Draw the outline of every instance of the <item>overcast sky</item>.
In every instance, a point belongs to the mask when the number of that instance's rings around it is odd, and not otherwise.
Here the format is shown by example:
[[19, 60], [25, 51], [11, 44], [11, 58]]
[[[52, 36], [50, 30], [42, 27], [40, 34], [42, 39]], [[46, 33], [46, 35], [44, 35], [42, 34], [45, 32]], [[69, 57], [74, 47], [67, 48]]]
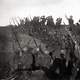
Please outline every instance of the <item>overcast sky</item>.
[[33, 16], [37, 15], [35, 16], [47, 15], [45, 16], [52, 15], [54, 18], [55, 21], [56, 17], [61, 17], [64, 19], [62, 20], [66, 22], [65, 15], [65, 14], [69, 16], [69, 15], [73, 15], [73, 16], [75, 20], [75, 22], [78, 21], [79, 17], [80, 19], [80, 9], [79, 11], [80, 5], [80, 0], [0, 0], [0, 25], [7, 25], [9, 24], [9, 20], [13, 17], [14, 18], [20, 16], [18, 17], [22, 17], [29, 16], [27, 17]]

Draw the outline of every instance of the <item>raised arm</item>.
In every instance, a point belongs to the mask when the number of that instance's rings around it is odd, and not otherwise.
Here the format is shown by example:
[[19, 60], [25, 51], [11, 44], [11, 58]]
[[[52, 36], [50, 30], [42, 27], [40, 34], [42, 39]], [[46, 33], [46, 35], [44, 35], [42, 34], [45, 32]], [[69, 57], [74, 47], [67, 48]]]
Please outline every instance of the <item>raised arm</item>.
[[65, 17], [67, 20], [69, 19], [66, 14]]

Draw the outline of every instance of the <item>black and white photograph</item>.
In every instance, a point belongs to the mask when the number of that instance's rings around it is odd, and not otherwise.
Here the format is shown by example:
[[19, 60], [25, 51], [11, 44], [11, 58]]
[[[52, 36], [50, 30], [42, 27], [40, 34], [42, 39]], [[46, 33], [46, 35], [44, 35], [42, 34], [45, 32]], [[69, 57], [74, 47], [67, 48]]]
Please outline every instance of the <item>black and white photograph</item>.
[[0, 0], [0, 80], [80, 80], [80, 9], [79, 11], [80, 5], [80, 0]]

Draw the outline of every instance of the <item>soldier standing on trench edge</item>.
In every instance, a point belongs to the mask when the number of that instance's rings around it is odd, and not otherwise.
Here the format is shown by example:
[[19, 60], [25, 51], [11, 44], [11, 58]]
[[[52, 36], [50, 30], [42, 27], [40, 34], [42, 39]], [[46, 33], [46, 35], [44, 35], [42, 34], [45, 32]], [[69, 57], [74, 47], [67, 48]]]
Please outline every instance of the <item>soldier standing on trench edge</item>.
[[74, 27], [74, 22], [72, 14], [69, 18], [66, 16], [65, 16], [68, 21], [70, 28], [69, 28], [71, 32], [72, 30], [73, 25]]

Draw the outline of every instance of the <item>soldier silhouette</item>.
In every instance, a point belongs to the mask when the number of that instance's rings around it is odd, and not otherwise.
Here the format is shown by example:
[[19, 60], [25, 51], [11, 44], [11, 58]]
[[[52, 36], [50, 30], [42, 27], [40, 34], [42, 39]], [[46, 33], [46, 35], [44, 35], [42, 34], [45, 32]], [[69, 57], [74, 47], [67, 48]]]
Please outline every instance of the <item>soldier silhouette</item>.
[[74, 22], [72, 14], [69, 18], [66, 16], [65, 16], [68, 21], [70, 28], [71, 31], [73, 26], [74, 26]]

